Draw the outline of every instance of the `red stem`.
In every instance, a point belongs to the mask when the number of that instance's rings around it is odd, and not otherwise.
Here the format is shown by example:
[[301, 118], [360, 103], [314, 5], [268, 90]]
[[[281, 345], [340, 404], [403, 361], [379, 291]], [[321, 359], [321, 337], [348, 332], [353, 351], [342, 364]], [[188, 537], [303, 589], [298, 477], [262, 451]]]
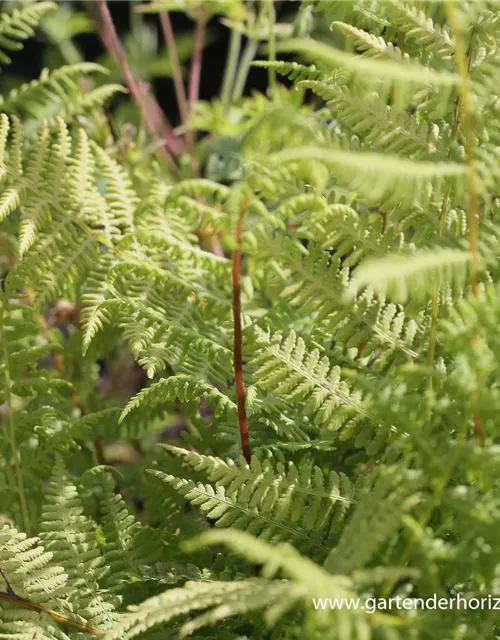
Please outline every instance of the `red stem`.
[[[172, 68], [172, 75], [174, 83], [177, 103], [182, 124], [186, 124], [189, 119], [190, 114], [188, 102], [183, 82], [182, 73], [177, 51], [175, 37], [170, 17], [167, 11], [160, 12], [160, 21]], [[199, 169], [196, 154], [196, 132], [189, 129], [186, 133], [186, 138], [191, 158], [191, 169], [193, 178], [199, 177]], [[203, 44], [203, 33], [202, 35], [202, 46]]]
[[[174, 176], [179, 180], [181, 176], [172, 157], [166, 148], [164, 143], [159, 139], [156, 129], [151, 120], [149, 111], [144, 104], [139, 86], [128, 64], [126, 56], [116, 31], [107, 5], [106, 0], [98, 0], [99, 11], [101, 15], [103, 28], [102, 37], [103, 41], [114, 57], [121, 71], [133, 99], [140, 111], [140, 114], [145, 126], [154, 142], [157, 150]], [[172, 143], [173, 135], [171, 131], [167, 131], [165, 137], [167, 142]]]
[[189, 114], [187, 98], [183, 82], [180, 64], [177, 52], [175, 37], [170, 17], [167, 11], [160, 12], [160, 21], [171, 64], [173, 78], [176, 94], [177, 102], [182, 123], [185, 124], [189, 118]]
[[233, 253], [232, 266], [233, 304], [234, 334], [234, 363], [235, 383], [237, 399], [237, 411], [243, 456], [249, 465], [251, 461], [251, 452], [249, 440], [249, 435], [245, 404], [245, 392], [242, 365], [242, 340], [240, 282], [241, 248], [242, 243], [241, 238], [244, 218], [248, 208], [248, 199], [244, 199], [240, 214], [237, 221], [235, 238], [236, 242], [236, 247]]
[[203, 50], [205, 31], [205, 21], [201, 19], [196, 22], [195, 33], [195, 38], [193, 55], [190, 72], [189, 85], [189, 113], [191, 117], [194, 112], [198, 98], [201, 73]]

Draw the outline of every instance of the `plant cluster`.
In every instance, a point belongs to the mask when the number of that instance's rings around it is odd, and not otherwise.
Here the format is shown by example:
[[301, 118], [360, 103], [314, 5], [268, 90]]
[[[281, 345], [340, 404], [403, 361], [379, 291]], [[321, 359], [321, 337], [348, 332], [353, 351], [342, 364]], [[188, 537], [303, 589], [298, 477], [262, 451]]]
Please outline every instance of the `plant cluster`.
[[[185, 637], [227, 639], [494, 639], [500, 634], [496, 610], [367, 611], [361, 608], [315, 609], [313, 598], [481, 597], [500, 595], [499, 481], [500, 345], [499, 225], [500, 199], [500, 10], [490, 1], [305, 0], [280, 24], [273, 0], [156, 0], [137, 9], [162, 28], [182, 126], [173, 131], [143, 79], [152, 79], [161, 66], [142, 68], [133, 42], [119, 40], [105, 0], [99, 0], [86, 14], [50, 2], [16, 3], [0, 17], [0, 62], [4, 70], [35, 29], [42, 29], [58, 62], [34, 80], [16, 86], [0, 97], [0, 380], [0, 566], [8, 580], [0, 600], [0, 639], [61, 640], [103, 632], [105, 640]], [[231, 30], [221, 95], [209, 102], [198, 99], [200, 73], [212, 73], [202, 48], [214, 18]], [[104, 65], [82, 61], [72, 36], [96, 27], [108, 52]], [[268, 70], [268, 93], [243, 96], [251, 65]], [[171, 12], [182, 11], [194, 22], [186, 54], [172, 27]], [[151, 22], [137, 22], [134, 28], [151, 34]], [[192, 55], [187, 81], [181, 64]]]

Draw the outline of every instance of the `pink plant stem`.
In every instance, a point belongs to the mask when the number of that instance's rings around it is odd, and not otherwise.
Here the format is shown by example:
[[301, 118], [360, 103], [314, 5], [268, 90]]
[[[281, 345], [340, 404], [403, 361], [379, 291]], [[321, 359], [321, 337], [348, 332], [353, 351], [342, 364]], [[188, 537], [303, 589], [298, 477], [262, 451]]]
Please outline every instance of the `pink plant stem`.
[[196, 22], [195, 33], [195, 39], [193, 55], [191, 66], [189, 82], [189, 113], [191, 117], [195, 110], [198, 99], [202, 62], [205, 28], [205, 20], [199, 20]]
[[[169, 14], [165, 11], [160, 13], [160, 21], [172, 68], [172, 73], [179, 112], [182, 124], [186, 124], [189, 120], [190, 114], [188, 102], [183, 82], [181, 68], [177, 52], [175, 36]], [[193, 177], [199, 177], [199, 170], [196, 155], [196, 135], [194, 131], [190, 130], [186, 132], [186, 140], [191, 156], [191, 169]]]
[[183, 82], [181, 68], [178, 56], [174, 33], [168, 11], [160, 12], [160, 21], [170, 60], [178, 107], [182, 123], [185, 124], [189, 117], [188, 102]]
[[[98, 4], [103, 24], [103, 41], [114, 57], [121, 71], [135, 103], [140, 110], [141, 118], [157, 149], [165, 163], [177, 180], [181, 178], [176, 165], [172, 157], [166, 148], [165, 143], [162, 143], [145, 107], [139, 86], [128, 64], [125, 53], [117, 34], [107, 5], [106, 0], [98, 0]], [[172, 141], [172, 131], [167, 131], [165, 137], [166, 141]]]

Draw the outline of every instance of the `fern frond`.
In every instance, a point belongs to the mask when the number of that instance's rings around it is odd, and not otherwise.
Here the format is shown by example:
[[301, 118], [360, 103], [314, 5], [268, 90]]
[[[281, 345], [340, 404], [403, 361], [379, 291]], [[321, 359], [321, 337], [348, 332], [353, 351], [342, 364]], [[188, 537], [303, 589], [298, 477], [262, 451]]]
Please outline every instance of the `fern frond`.
[[427, 120], [423, 119], [419, 121], [415, 115], [410, 116], [393, 108], [379, 103], [376, 99], [368, 101], [365, 95], [355, 89], [351, 90], [335, 86], [330, 86], [318, 81], [306, 81], [302, 83], [303, 88], [308, 88], [322, 97], [333, 111], [336, 118], [347, 125], [371, 147], [375, 149], [384, 149], [389, 153], [402, 153], [408, 156], [418, 153], [427, 153], [429, 158], [435, 157], [440, 131], [437, 125], [430, 126]]
[[393, 89], [395, 93], [395, 104], [401, 107], [411, 98], [413, 88], [432, 87], [439, 90], [441, 104], [450, 99], [450, 95], [459, 82], [458, 74], [447, 71], [434, 71], [415, 62], [399, 62], [350, 54], [322, 43], [307, 39], [298, 39], [287, 40], [277, 43], [277, 52], [296, 52], [314, 60], [316, 64], [320, 61], [334, 68], [340, 68], [352, 74], [352, 81], [356, 83], [365, 83], [371, 79], [377, 79], [387, 94]]
[[52, 103], [60, 104], [68, 109], [72, 103], [72, 96], [78, 88], [78, 80], [85, 75], [108, 72], [105, 68], [95, 63], [87, 62], [82, 62], [72, 65], [66, 65], [52, 71], [44, 68], [39, 78], [10, 91], [5, 97], [0, 97], [0, 109], [7, 113], [15, 113], [21, 111], [29, 113], [36, 113], [37, 109]]
[[55, 9], [57, 5], [53, 2], [39, 2], [35, 3], [31, 3], [20, 9], [16, 9], [10, 14], [6, 13], [2, 13], [0, 17], [0, 63], [5, 64], [10, 64], [11, 60], [7, 52], [19, 50], [23, 48], [23, 41], [34, 35], [34, 30], [39, 24], [43, 17], [46, 13]]
[[407, 60], [408, 56], [403, 54], [400, 48], [391, 43], [387, 43], [383, 37], [374, 35], [366, 31], [340, 21], [334, 21], [330, 27], [336, 26], [346, 35], [352, 38], [355, 46], [365, 56], [369, 58], [379, 58], [398, 61]]
[[115, 609], [116, 599], [112, 598], [100, 589], [99, 582], [103, 580], [107, 571], [104, 558], [100, 554], [94, 529], [94, 523], [83, 514], [83, 508], [75, 486], [71, 480], [60, 458], [57, 458], [46, 492], [46, 503], [43, 509], [42, 531], [41, 538], [46, 549], [52, 553], [54, 560], [62, 565], [70, 577], [68, 581], [69, 593], [78, 598], [80, 613], [98, 627], [111, 627], [116, 617]]
[[150, 409], [156, 404], [163, 404], [177, 399], [183, 402], [197, 401], [205, 400], [213, 406], [215, 417], [222, 417], [229, 413], [234, 416], [236, 409], [235, 403], [217, 389], [206, 382], [192, 376], [182, 374], [162, 379], [143, 389], [133, 398], [129, 402], [120, 416], [120, 423], [132, 412], [146, 405]]
[[[301, 472], [292, 461], [286, 466], [280, 462], [273, 463], [271, 459], [261, 461], [254, 455], [249, 466], [242, 458], [236, 461], [222, 459], [211, 456], [205, 456], [170, 445], [161, 445], [170, 453], [180, 456], [197, 471], [205, 472], [209, 480], [227, 489], [227, 495], [256, 492], [249, 504], [263, 506], [264, 502], [268, 508], [272, 509], [273, 505], [283, 518], [288, 517], [291, 522], [297, 522], [298, 511], [294, 513], [294, 500], [300, 496], [299, 502], [304, 520], [301, 524], [305, 530], [322, 532], [325, 528], [325, 523], [330, 519], [333, 509], [337, 502], [351, 504], [354, 492], [347, 476], [331, 471], [326, 479], [322, 470], [317, 466], [310, 469], [306, 465]], [[228, 526], [225, 522], [219, 521], [219, 526]], [[264, 488], [258, 489], [260, 482]]]
[[111, 317], [110, 310], [105, 307], [105, 301], [112, 297], [107, 280], [108, 273], [117, 263], [116, 257], [110, 253], [103, 253], [94, 265], [87, 278], [87, 282], [85, 290], [82, 297], [83, 307], [81, 312], [82, 344], [83, 355], [85, 355], [93, 339], [100, 329], [101, 331], [104, 325], [110, 322]]
[[425, 11], [416, 6], [413, 6], [409, 3], [390, 0], [386, 3], [385, 9], [388, 17], [399, 30], [421, 47], [420, 51], [424, 50], [432, 53], [438, 55], [440, 59], [448, 59], [452, 58], [455, 52], [455, 44], [447, 28], [434, 23], [432, 19], [426, 15]]
[[335, 177], [353, 191], [359, 191], [367, 201], [376, 204], [383, 200], [389, 205], [403, 204], [408, 207], [414, 202], [426, 203], [429, 198], [429, 185], [432, 185], [434, 191], [442, 192], [444, 180], [449, 181], [458, 192], [462, 192], [463, 180], [466, 170], [465, 165], [449, 162], [419, 162], [395, 156], [389, 156], [376, 153], [362, 153], [332, 149], [323, 149], [316, 147], [301, 147], [273, 154], [270, 158], [273, 167], [294, 162], [316, 160], [335, 170]]
[[165, 444], [167, 451], [181, 457], [197, 471], [204, 471], [215, 486], [198, 484], [190, 480], [177, 479], [160, 471], [149, 470], [149, 472], [174, 488], [188, 500], [199, 507], [219, 527], [230, 527], [250, 532], [266, 539], [289, 539], [307, 547], [321, 549], [333, 539], [348, 511], [354, 493], [347, 476], [331, 472], [327, 478], [318, 467], [311, 469], [306, 465], [300, 470], [292, 463], [286, 466], [278, 461], [274, 466], [271, 460], [261, 462], [257, 457], [253, 456], [251, 466], [246, 465], [244, 460], [232, 461], [198, 454]]
[[325, 76], [324, 72], [317, 69], [314, 65], [307, 66], [294, 62], [259, 60], [252, 63], [253, 66], [266, 69], [272, 69], [284, 77], [288, 77], [291, 81], [298, 82], [304, 80], [317, 80], [321, 79]]
[[46, 607], [54, 603], [55, 599], [65, 594], [67, 575], [61, 566], [55, 565], [52, 561], [53, 555], [41, 546], [39, 537], [30, 538], [5, 524], [0, 530], [0, 566], [8, 573], [11, 584], [17, 592], [35, 600]]
[[173, 619], [197, 611], [211, 610], [212, 618], [201, 617], [195, 620], [196, 627], [186, 626], [185, 633], [181, 631], [181, 637], [188, 635], [197, 628], [216, 623], [219, 619], [242, 612], [258, 609], [289, 595], [290, 586], [283, 583], [270, 584], [267, 580], [256, 578], [233, 582], [189, 582], [182, 588], [172, 589], [145, 601], [133, 610], [124, 614], [121, 618], [118, 625], [105, 636], [105, 640], [112, 640], [120, 638], [133, 638], [163, 623], [169, 622]]
[[379, 259], [367, 260], [356, 269], [352, 289], [352, 293], [366, 286], [372, 287], [376, 292], [386, 295], [395, 302], [405, 303], [408, 299], [423, 301], [430, 298], [436, 285], [445, 284], [454, 288], [461, 289], [465, 283], [470, 270], [471, 253], [461, 250], [438, 247], [434, 249], [423, 250], [409, 254], [390, 255]]
[[279, 332], [273, 335], [259, 331], [257, 341], [259, 350], [251, 365], [258, 367], [255, 378], [259, 386], [270, 391], [276, 396], [291, 404], [299, 403], [303, 408], [304, 415], [310, 416], [317, 425], [328, 430], [338, 430], [350, 420], [358, 421], [369, 416], [362, 406], [361, 394], [353, 389], [346, 381], [342, 380], [340, 367], [331, 365], [327, 357], [322, 357], [317, 349], [308, 351], [303, 340], [292, 331], [285, 337]]
[[98, 145], [94, 143], [92, 149], [97, 161], [97, 167], [102, 170], [100, 172], [105, 181], [104, 196], [112, 216], [122, 233], [128, 233], [133, 229], [134, 223], [134, 216], [139, 200], [132, 186], [132, 181], [123, 168], [113, 159], [101, 149]]
[[[278, 574], [284, 574], [296, 588], [292, 590], [296, 599], [310, 605], [311, 600], [317, 597], [321, 598], [327, 592], [333, 600], [345, 602], [353, 596], [354, 590], [353, 580], [347, 576], [325, 571], [325, 569], [313, 563], [306, 557], [302, 556], [289, 544], [271, 545], [248, 534], [229, 530], [216, 531], [212, 530], [202, 534], [197, 538], [184, 544], [187, 550], [193, 550], [205, 546], [223, 544], [249, 561], [262, 565], [262, 575], [269, 579], [274, 578]], [[364, 609], [349, 611], [340, 607], [327, 612], [318, 607], [312, 615], [310, 621], [313, 628], [317, 628], [347, 625], [346, 629], [356, 628], [361, 633], [368, 630]], [[274, 606], [272, 600], [265, 618], [273, 625], [289, 608], [281, 606]], [[184, 626], [188, 629], [195, 628], [196, 620], [192, 626], [189, 622]], [[348, 632], [343, 637], [351, 639], [352, 635]], [[270, 580], [272, 585], [277, 580]]]

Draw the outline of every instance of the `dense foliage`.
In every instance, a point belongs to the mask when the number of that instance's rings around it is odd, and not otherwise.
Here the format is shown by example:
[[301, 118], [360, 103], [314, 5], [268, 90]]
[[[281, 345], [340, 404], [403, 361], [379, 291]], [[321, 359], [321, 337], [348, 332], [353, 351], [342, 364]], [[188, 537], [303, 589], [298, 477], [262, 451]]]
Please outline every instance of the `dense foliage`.
[[[48, 2], [12, 4], [0, 19], [0, 60], [6, 77], [10, 60], [37, 28], [45, 33], [57, 63], [34, 80], [5, 90], [0, 102], [0, 227], [2, 288], [0, 294], [0, 566], [13, 589], [0, 603], [0, 638], [62, 640], [101, 629], [107, 638], [291, 638], [486, 639], [500, 636], [497, 611], [315, 609], [312, 598], [462, 597], [467, 600], [500, 594], [500, 496], [499, 487], [500, 339], [499, 229], [500, 197], [500, 10], [495, 2], [311, 1], [291, 6], [286, 23], [277, 23], [274, 2], [163, 0], [140, 6], [135, 30], [162, 24], [183, 127], [172, 132], [139, 74], [156, 72], [142, 67], [132, 37], [122, 46], [113, 30], [104, 0], [89, 15]], [[196, 96], [204, 39], [210, 20], [220, 20], [232, 32], [220, 97], [205, 103]], [[73, 37], [91, 27], [95, 19], [109, 52], [106, 66], [81, 60]], [[171, 30], [170, 12], [183, 11], [193, 20], [192, 61], [186, 94], [180, 69], [187, 55]], [[251, 64], [268, 70], [268, 93], [242, 97]], [[72, 622], [25, 606], [27, 601], [61, 614]], [[206, 59], [201, 73], [212, 73]]]

